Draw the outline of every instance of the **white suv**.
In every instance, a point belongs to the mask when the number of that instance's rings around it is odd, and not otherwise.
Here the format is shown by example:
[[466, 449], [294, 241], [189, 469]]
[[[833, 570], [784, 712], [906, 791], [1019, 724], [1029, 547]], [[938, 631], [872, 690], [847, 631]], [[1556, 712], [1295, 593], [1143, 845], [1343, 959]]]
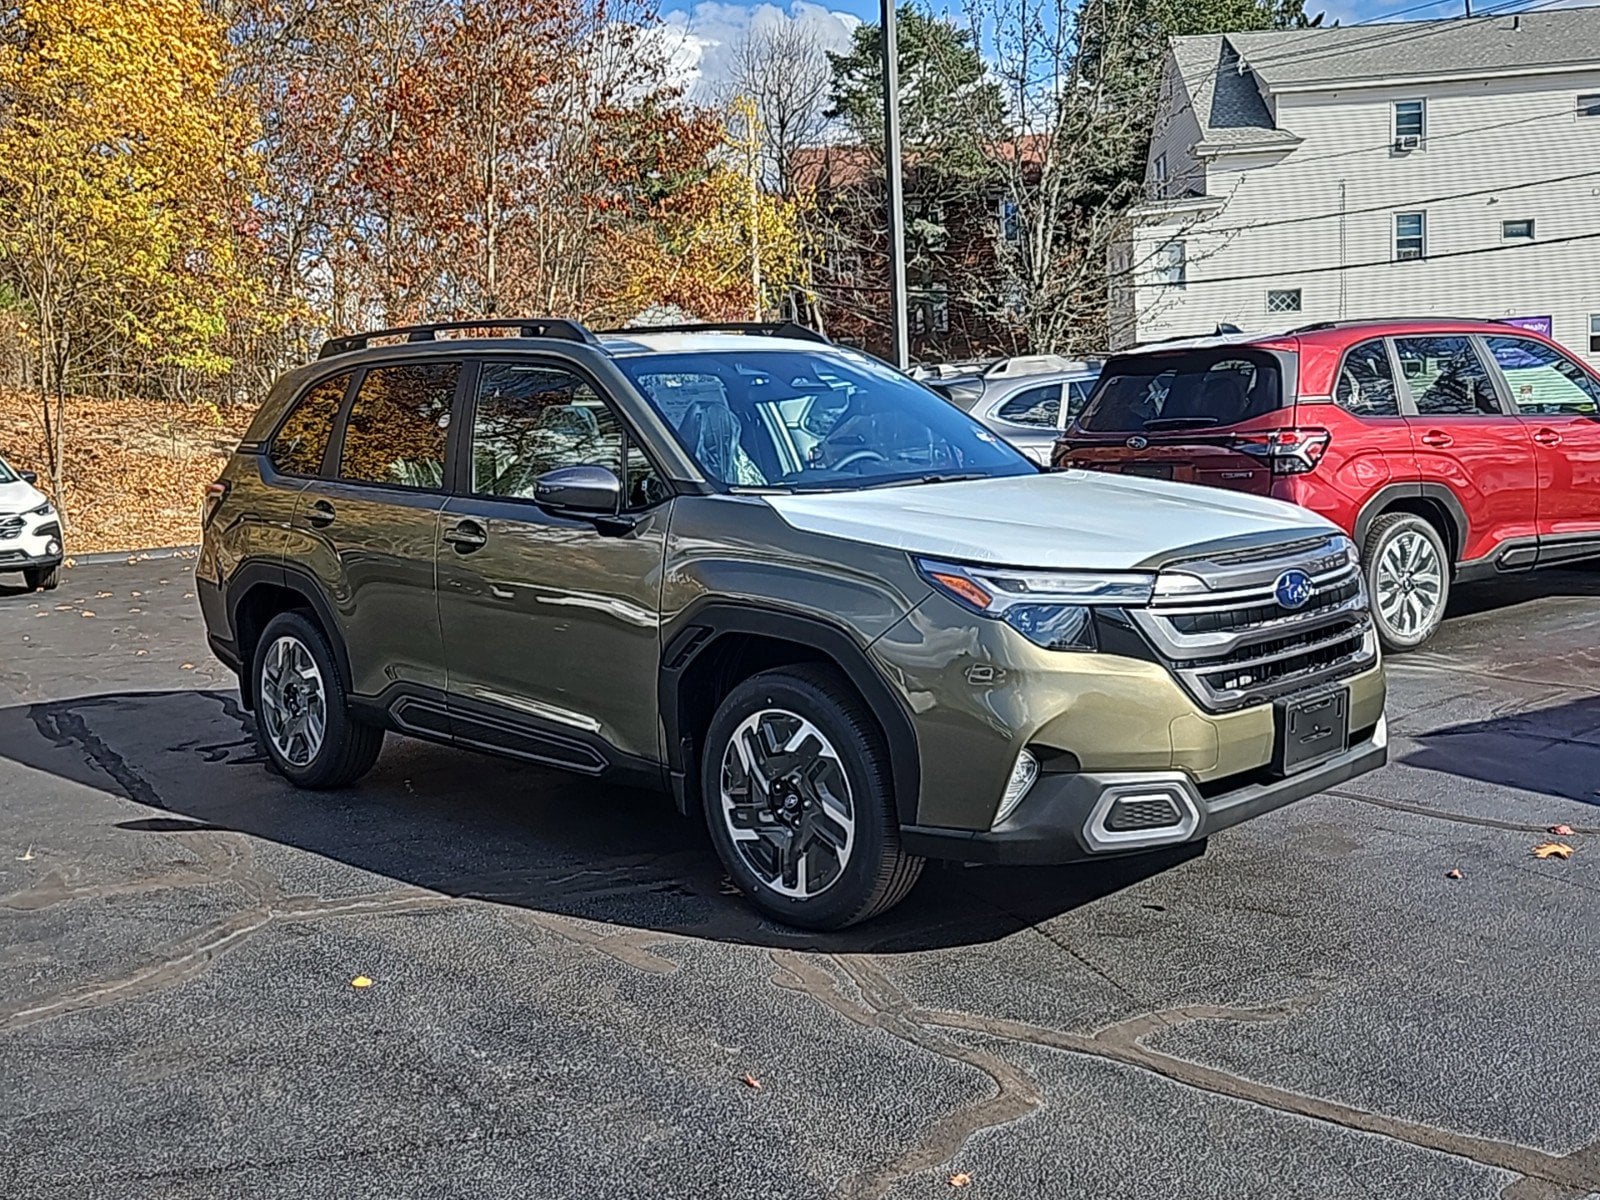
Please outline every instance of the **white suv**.
[[59, 516], [50, 500], [34, 486], [36, 476], [31, 472], [17, 472], [0, 458], [0, 572], [22, 571], [30, 590], [53, 589], [58, 585], [64, 551]]

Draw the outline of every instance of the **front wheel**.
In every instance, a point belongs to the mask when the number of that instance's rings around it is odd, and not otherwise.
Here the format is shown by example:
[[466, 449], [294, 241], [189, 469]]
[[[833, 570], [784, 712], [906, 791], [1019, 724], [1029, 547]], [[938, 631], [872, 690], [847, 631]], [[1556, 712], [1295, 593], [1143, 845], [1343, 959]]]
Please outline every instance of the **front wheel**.
[[57, 588], [60, 582], [61, 568], [59, 563], [46, 567], [28, 568], [24, 570], [25, 583], [30, 591], [53, 590]]
[[731, 877], [760, 910], [790, 925], [814, 929], [840, 929], [884, 912], [904, 898], [920, 874], [924, 860], [902, 850], [887, 755], [880, 732], [851, 688], [833, 671], [808, 665], [763, 672], [741, 683], [724, 699], [709, 728], [701, 766], [703, 803], [711, 837]]
[[305, 615], [289, 611], [271, 619], [258, 641], [254, 658], [252, 680], [258, 741], [274, 769], [298, 786], [311, 789], [338, 788], [354, 782], [372, 768], [382, 747], [383, 729], [357, 722], [350, 712], [337, 666], [325, 635]]
[[1401, 651], [1418, 647], [1428, 640], [1441, 625], [1449, 597], [1450, 579], [1449, 556], [1442, 538], [1430, 523], [1420, 517], [1405, 513], [1391, 513], [1379, 518], [1368, 533], [1363, 551], [1363, 562], [1379, 639], [1386, 650]]

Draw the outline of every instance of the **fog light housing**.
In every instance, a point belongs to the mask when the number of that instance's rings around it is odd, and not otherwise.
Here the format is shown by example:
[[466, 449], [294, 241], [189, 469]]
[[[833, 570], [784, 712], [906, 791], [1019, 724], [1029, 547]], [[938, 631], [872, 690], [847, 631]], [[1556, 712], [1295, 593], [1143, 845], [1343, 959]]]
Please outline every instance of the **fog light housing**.
[[1012, 814], [1038, 778], [1039, 763], [1029, 750], [1025, 749], [1020, 753], [1012, 771], [991, 828], [999, 826]]
[[47, 545], [47, 554], [53, 556], [59, 555], [62, 550], [61, 543], [55, 540], [51, 540]]

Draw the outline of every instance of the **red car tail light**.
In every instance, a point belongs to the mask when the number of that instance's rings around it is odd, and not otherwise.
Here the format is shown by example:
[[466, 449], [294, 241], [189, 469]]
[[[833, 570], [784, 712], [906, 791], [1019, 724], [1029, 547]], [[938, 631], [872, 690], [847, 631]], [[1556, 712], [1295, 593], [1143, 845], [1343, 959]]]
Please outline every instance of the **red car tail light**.
[[231, 485], [227, 481], [219, 480], [208, 485], [204, 497], [201, 523], [203, 528], [208, 526], [228, 494]]
[[1315, 429], [1283, 428], [1236, 435], [1231, 444], [1232, 448], [1267, 461], [1274, 475], [1291, 475], [1308, 473], [1316, 468], [1331, 442], [1331, 434], [1325, 430]]

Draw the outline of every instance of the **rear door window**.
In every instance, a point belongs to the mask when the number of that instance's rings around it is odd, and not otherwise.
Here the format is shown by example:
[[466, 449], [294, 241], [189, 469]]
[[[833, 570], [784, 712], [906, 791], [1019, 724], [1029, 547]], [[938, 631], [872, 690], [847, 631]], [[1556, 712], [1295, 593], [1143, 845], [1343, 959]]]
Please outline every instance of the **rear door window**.
[[320, 380], [302, 395], [274, 435], [268, 455], [275, 469], [287, 475], [314, 476], [320, 473], [333, 426], [347, 390], [350, 378], [348, 373]]
[[342, 480], [433, 491], [442, 487], [449, 422], [460, 368], [457, 363], [419, 363], [371, 368], [363, 378], [345, 424], [339, 474]]
[[995, 413], [996, 418], [1015, 424], [1046, 428], [1056, 428], [1060, 407], [1062, 384], [1053, 383], [1025, 389], [1008, 398]]
[[1485, 342], [1508, 384], [1513, 402], [1520, 414], [1593, 416], [1600, 407], [1600, 386], [1584, 369], [1550, 346], [1531, 339], [1516, 337], [1488, 337]]
[[1179, 353], [1158, 353], [1111, 360], [1104, 370], [1078, 424], [1088, 432], [1138, 432], [1225, 427], [1278, 410], [1284, 402], [1281, 374], [1276, 357], [1264, 352], [1220, 347]]
[[1464, 335], [1396, 338], [1396, 353], [1417, 411], [1422, 416], [1503, 416], [1491, 378], [1470, 338]]
[[1357, 416], [1399, 416], [1398, 396], [1387, 346], [1382, 339], [1360, 343], [1347, 353], [1341, 366], [1334, 398], [1340, 407]]

